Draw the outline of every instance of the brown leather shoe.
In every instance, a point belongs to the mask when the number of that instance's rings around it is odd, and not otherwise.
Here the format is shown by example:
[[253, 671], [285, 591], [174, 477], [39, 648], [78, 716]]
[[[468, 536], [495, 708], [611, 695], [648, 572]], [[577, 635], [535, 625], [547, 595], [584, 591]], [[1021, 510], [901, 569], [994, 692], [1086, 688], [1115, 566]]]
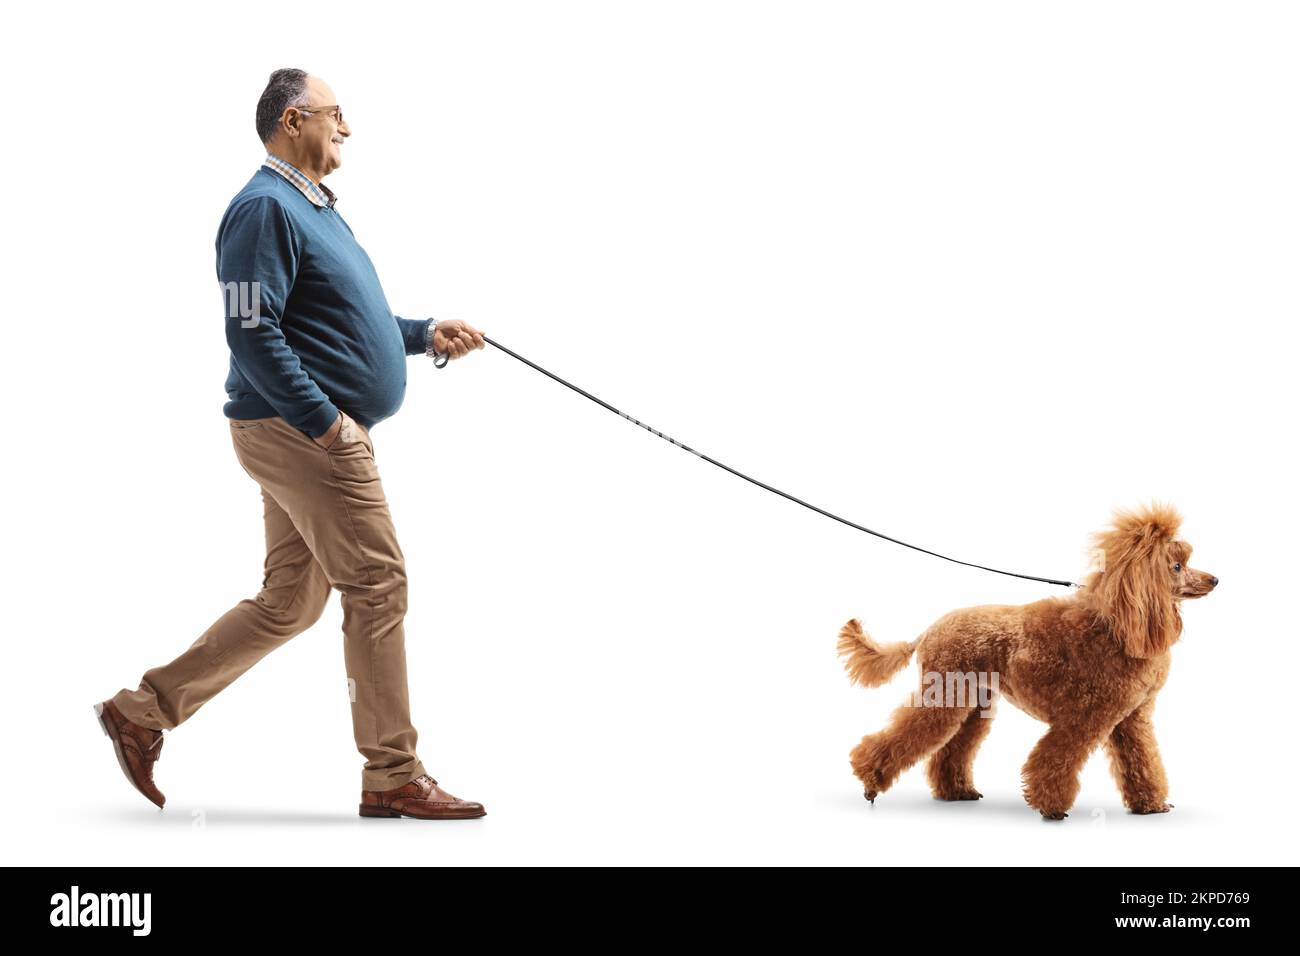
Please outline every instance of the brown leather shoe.
[[161, 809], [165, 802], [165, 798], [153, 781], [153, 765], [159, 758], [163, 742], [163, 732], [138, 725], [127, 719], [110, 699], [94, 705], [96, 716], [103, 731], [112, 741], [118, 761], [124, 773], [133, 786]]
[[397, 817], [404, 816], [422, 819], [459, 819], [481, 817], [487, 812], [480, 803], [462, 800], [441, 789], [434, 778], [424, 773], [399, 788], [383, 791], [362, 791], [362, 801], [359, 807], [360, 815], [364, 817]]

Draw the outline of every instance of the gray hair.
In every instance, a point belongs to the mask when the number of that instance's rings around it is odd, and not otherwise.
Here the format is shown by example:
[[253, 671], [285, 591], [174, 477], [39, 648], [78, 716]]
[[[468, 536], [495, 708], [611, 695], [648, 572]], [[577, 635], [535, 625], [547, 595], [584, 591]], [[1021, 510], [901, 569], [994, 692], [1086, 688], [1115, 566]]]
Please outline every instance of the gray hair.
[[285, 108], [306, 106], [310, 98], [305, 87], [309, 74], [299, 68], [281, 68], [271, 74], [267, 85], [258, 102], [256, 116], [257, 133], [262, 143], [267, 145], [274, 134]]

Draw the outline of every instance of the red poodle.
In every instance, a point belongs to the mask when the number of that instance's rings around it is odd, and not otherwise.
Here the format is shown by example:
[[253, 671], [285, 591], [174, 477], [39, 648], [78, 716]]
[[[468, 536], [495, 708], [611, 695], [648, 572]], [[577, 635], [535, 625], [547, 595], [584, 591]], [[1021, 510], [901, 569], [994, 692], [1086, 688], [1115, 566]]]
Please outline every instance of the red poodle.
[[1075, 593], [1019, 606], [989, 605], [957, 610], [943, 616], [913, 642], [879, 646], [853, 619], [840, 630], [838, 647], [851, 680], [868, 687], [886, 683], [917, 651], [923, 679], [922, 693], [895, 711], [886, 730], [864, 737], [851, 753], [851, 765], [869, 801], [890, 787], [904, 770], [928, 756], [927, 777], [936, 799], [978, 800], [971, 773], [975, 753], [991, 727], [991, 703], [999, 695], [1050, 726], [1028, 757], [1022, 772], [1025, 799], [1047, 819], [1063, 820], [1078, 794], [1080, 770], [1098, 745], [1106, 744], [1112, 773], [1128, 809], [1139, 814], [1168, 812], [1167, 783], [1152, 725], [1153, 705], [1169, 671], [1170, 648], [1181, 634], [1180, 601], [1207, 595], [1219, 582], [1213, 575], [1187, 567], [1192, 548], [1176, 535], [1182, 519], [1171, 505], [1152, 504], [1136, 511], [1116, 511], [1111, 529], [1093, 536], [1100, 565]]

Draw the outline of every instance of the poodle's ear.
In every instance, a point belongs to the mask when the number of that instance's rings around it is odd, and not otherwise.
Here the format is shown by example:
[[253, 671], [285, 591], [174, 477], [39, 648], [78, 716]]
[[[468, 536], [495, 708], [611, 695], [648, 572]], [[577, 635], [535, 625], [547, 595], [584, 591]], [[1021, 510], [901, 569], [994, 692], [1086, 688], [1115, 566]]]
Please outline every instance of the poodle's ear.
[[1153, 504], [1136, 511], [1116, 511], [1112, 528], [1093, 537], [1094, 550], [1102, 566], [1089, 580], [1092, 599], [1098, 613], [1108, 624], [1128, 655], [1137, 658], [1148, 658], [1166, 651], [1180, 636], [1182, 623], [1170, 575], [1168, 545], [1176, 536], [1181, 520], [1172, 506]]

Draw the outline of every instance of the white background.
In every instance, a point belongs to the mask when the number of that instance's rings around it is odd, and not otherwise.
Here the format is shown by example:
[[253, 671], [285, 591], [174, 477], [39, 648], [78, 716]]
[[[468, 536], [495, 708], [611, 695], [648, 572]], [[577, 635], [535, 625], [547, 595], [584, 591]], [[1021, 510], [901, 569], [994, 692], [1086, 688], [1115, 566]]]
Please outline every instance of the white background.
[[[4, 13], [5, 502], [5, 855], [8, 863], [568, 863], [1107, 864], [1284, 862], [1296, 852], [1294, 405], [1300, 63], [1295, 9], [1279, 3], [657, 3], [42, 5]], [[1018, 770], [1045, 727], [1005, 703], [976, 763], [977, 804], [933, 801], [919, 764], [870, 807], [848, 765], [848, 750], [908, 695], [916, 664], [884, 689], [851, 688], [834, 651], [839, 625], [855, 615], [883, 642], [910, 639], [953, 607], [1032, 601], [1064, 590], [962, 568], [860, 534], [708, 465], [490, 348], [440, 370], [411, 357], [406, 404], [371, 436], [412, 579], [406, 643], [420, 757], [448, 791], [487, 805], [478, 822], [362, 821], [356, 813], [362, 757], [353, 748], [338, 605], [170, 733], [156, 773], [168, 805], [159, 812], [125, 782], [90, 707], [175, 656], [262, 579], [260, 494], [235, 459], [222, 409], [228, 357], [212, 246], [221, 213], [262, 159], [253, 110], [271, 69], [298, 65], [331, 84], [354, 131], [330, 184], [399, 315], [457, 317], [655, 428], [750, 475], [882, 532], [980, 563], [1070, 580], [1085, 573], [1087, 537], [1117, 508], [1166, 499], [1182, 510], [1196, 565], [1223, 579], [1213, 596], [1191, 605], [1155, 720], [1176, 810], [1153, 818], [1127, 814], [1098, 752], [1068, 821], [1047, 825], [1022, 800]]]

